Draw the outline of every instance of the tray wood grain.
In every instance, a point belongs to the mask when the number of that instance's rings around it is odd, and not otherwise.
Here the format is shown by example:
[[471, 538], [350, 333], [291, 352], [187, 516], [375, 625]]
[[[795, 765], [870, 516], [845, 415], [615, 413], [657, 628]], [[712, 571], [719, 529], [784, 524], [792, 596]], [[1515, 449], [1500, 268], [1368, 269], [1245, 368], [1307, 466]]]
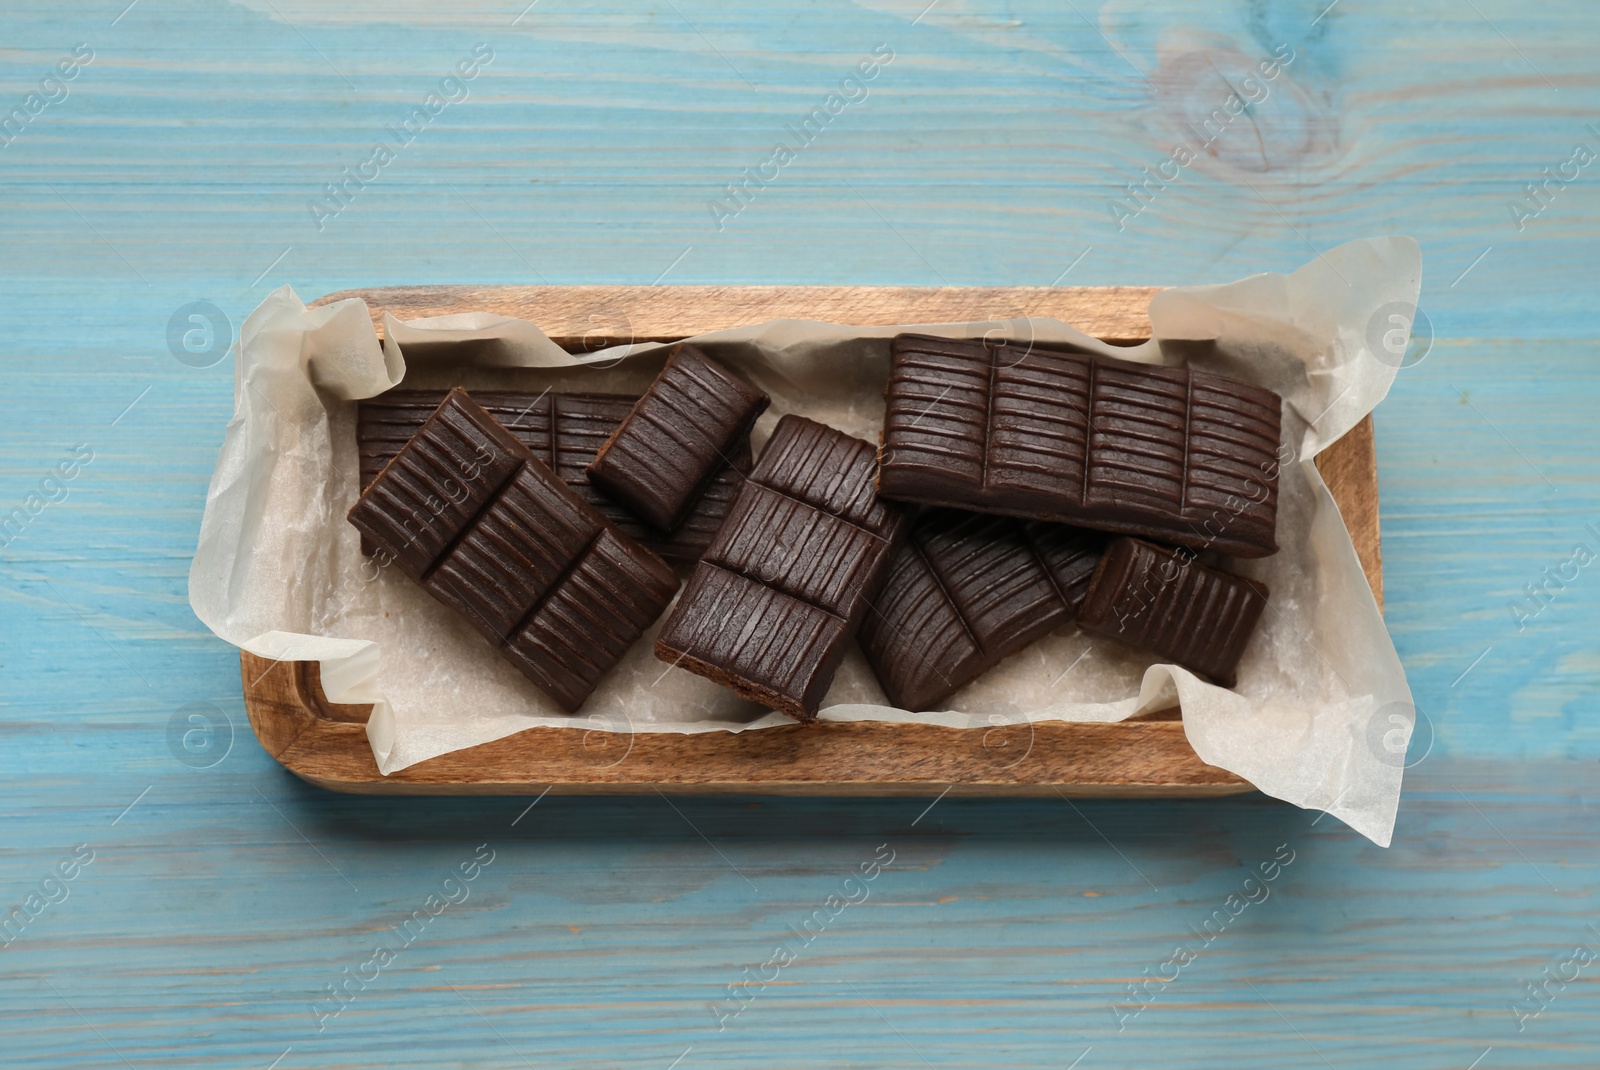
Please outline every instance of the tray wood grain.
[[[853, 795], [938, 795], [1209, 796], [1252, 790], [1240, 777], [1202, 762], [1189, 745], [1175, 711], [1117, 724], [1048, 723], [966, 730], [920, 725], [865, 723], [798, 725], [738, 733], [624, 735], [585, 728], [532, 728], [495, 742], [437, 757], [384, 778], [378, 771], [364, 731], [370, 707], [338, 705], [325, 700], [316, 662], [275, 662], [241, 651], [241, 669], [248, 720], [266, 751], [301, 779], [331, 790], [378, 794], [618, 794], [652, 792]], [[368, 303], [379, 331], [385, 311], [403, 320], [473, 310], [527, 318], [569, 350], [589, 350], [632, 341], [671, 341], [718, 329], [786, 317], [870, 325], [1003, 320], [1024, 316], [1053, 316], [1109, 341], [1132, 344], [1149, 336], [1146, 309], [1154, 288], [646, 287], [575, 286], [571, 287], [398, 287], [347, 291], [326, 296], [315, 305], [358, 296]], [[1375, 449], [1370, 416], [1318, 458], [1381, 608], [1382, 586]]]

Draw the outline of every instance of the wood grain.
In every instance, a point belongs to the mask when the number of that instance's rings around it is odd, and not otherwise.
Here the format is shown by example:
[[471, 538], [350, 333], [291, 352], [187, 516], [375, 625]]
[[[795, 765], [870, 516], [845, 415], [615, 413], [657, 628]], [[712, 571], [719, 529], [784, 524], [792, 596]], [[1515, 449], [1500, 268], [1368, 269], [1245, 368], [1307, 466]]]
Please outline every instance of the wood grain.
[[[1181, 796], [1249, 791], [1247, 781], [1201, 762], [1188, 744], [1180, 721], [1156, 720], [1101, 724], [1043, 723], [1003, 732], [875, 723], [828, 724], [736, 733], [636, 733], [623, 758], [613, 760], [622, 744], [595, 747], [605, 734], [577, 729], [538, 728], [432, 759], [384, 777], [378, 771], [365, 736], [363, 708], [331, 706], [321, 694], [314, 662], [279, 666], [241, 651], [247, 714], [262, 744], [280, 763], [309, 782], [334, 790], [384, 794], [432, 793], [517, 794], [542, 786], [563, 793], [691, 792], [706, 793], [758, 791], [776, 794], [907, 795], [943, 793]], [[1092, 326], [1098, 336], [1135, 342], [1147, 337], [1150, 288], [969, 289], [801, 287], [410, 287], [344, 291], [315, 303], [355, 297], [365, 300], [380, 331], [385, 312], [403, 320], [475, 310], [528, 319], [569, 349], [639, 340], [671, 341], [727, 327], [779, 318], [806, 318], [863, 325], [995, 319], [1007, 308]], [[1382, 589], [1374, 444], [1370, 416], [1317, 462], [1344, 517], [1381, 607]], [[616, 331], [619, 310], [626, 310], [627, 331]]]
[[437, 757], [384, 777], [379, 773], [366, 738], [363, 707], [331, 707], [322, 696], [316, 662], [273, 662], [241, 651], [242, 675], [258, 682], [245, 695], [248, 717], [264, 747], [289, 770], [321, 788], [371, 794], [526, 794], [546, 787], [559, 794], [622, 794], [655, 792], [873, 796], [958, 795], [1015, 796], [1064, 794], [1075, 797], [1223, 795], [1251, 790], [1238, 776], [1201, 762], [1187, 743], [1179, 720], [1146, 720], [1107, 724], [1044, 723], [984, 730], [869, 722], [787, 726], [739, 733], [619, 733], [538, 727], [486, 744]]
[[993, 322], [1022, 317], [1054, 317], [1096, 337], [1115, 342], [1137, 342], [1149, 337], [1147, 306], [1155, 287], [854, 287], [832, 286], [668, 286], [381, 287], [333, 293], [312, 303], [318, 305], [354, 296], [366, 300], [380, 334], [384, 312], [403, 320], [477, 310], [529, 320], [570, 352], [632, 342], [666, 342], [722, 329], [790, 318], [868, 326], [925, 323]]
[[[1600, 574], [1589, 566], [1521, 629], [1506, 608], [1600, 527], [1600, 301], [1600, 173], [1592, 163], [1519, 228], [1506, 205], [1559, 166], [1600, 115], [1600, 6], [1589, 0], [1383, 5], [1282, 0], [906, 3], [596, 5], [519, 0], [182, 3], [6, 3], [0, 22], [7, 114], [82, 40], [97, 57], [0, 155], [0, 353], [8, 398], [0, 430], [0, 513], [10, 513], [80, 441], [95, 458], [0, 554], [0, 914], [20, 906], [76, 843], [97, 857], [0, 955], [0, 1064], [20, 1070], [503, 1070], [508, 1066], [704, 1070], [805, 1066], [898, 1070], [1329, 1070], [1595, 1070], [1600, 1014], [1592, 967], [1521, 1024], [1510, 1005], [1595, 936]], [[1424, 246], [1423, 304], [1439, 337], [1378, 408], [1387, 619], [1434, 747], [1407, 775], [1393, 847], [1381, 851], [1330, 818], [1250, 794], [1194, 800], [630, 796], [405, 798], [323, 792], [288, 773], [253, 742], [240, 702], [239, 653], [193, 617], [187, 575], [218, 447], [234, 407], [232, 361], [201, 369], [175, 359], [166, 336], [176, 309], [209, 299], [238, 331], [265, 294], [414, 282], [975, 285], [1219, 282], [1297, 267], [1351, 237], [1413, 233]], [[719, 232], [705, 208], [879, 41], [898, 57], [827, 131]], [[1227, 95], [1219, 79], [1285, 44], [1297, 55], [1259, 102], [1123, 228], [1107, 211]], [[480, 40], [496, 60], [341, 212], [318, 229], [306, 202], [360, 163]], [[884, 843], [897, 858], [772, 984], [749, 978]], [[374, 982], [351, 977], [486, 842], [496, 859]], [[1297, 860], [1213, 941], [1205, 927], [1282, 844]], [[1182, 941], [1200, 955], [1124, 1026], [1111, 1013]], [[201, 703], [232, 747], [192, 756], [174, 734]], [[343, 982], [357, 990], [339, 1017], [319, 1022], [312, 1003]], [[750, 1005], [723, 1028], [706, 1008], [733, 986]]]
[[1372, 415], [1368, 414], [1347, 433], [1317, 456], [1316, 465], [1340, 511], [1380, 610], [1384, 607], [1383, 565], [1379, 516], [1378, 465]]

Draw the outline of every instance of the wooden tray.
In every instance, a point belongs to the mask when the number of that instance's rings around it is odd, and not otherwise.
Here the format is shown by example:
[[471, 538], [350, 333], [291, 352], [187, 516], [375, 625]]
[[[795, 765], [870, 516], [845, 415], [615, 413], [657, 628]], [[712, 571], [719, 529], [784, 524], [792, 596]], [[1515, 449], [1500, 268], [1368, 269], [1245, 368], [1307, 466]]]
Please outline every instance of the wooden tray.
[[[856, 723], [789, 726], [741, 733], [623, 735], [586, 728], [532, 728], [495, 742], [430, 759], [387, 777], [379, 774], [364, 731], [370, 707], [331, 704], [322, 693], [317, 662], [273, 662], [240, 653], [248, 720], [264, 748], [291, 772], [320, 787], [347, 792], [401, 794], [480, 794], [685, 792], [844, 795], [936, 795], [1205, 796], [1248, 792], [1250, 785], [1232, 773], [1203, 763], [1189, 746], [1175, 711], [1117, 724], [1044, 723], [968, 730], [909, 724]], [[530, 320], [571, 351], [630, 341], [671, 341], [718, 329], [781, 318], [804, 318], [863, 325], [1001, 320], [1023, 316], [1052, 316], [1109, 341], [1132, 343], [1147, 338], [1150, 288], [539, 287], [424, 287], [354, 290], [327, 296], [316, 305], [355, 296], [366, 300], [380, 329], [383, 311], [402, 319], [484, 310]], [[1382, 608], [1381, 566], [1374, 443], [1370, 417], [1317, 458]]]

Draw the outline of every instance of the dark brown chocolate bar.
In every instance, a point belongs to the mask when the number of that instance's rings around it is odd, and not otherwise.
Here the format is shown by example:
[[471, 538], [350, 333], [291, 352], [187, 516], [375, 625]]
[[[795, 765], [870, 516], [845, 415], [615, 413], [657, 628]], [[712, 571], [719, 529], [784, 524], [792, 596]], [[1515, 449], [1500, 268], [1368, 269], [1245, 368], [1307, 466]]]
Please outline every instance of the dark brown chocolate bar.
[[948, 509], [931, 509], [916, 518], [859, 632], [861, 647], [891, 702], [904, 710], [928, 710], [1002, 660], [1075, 617], [1095, 570], [1104, 536], [1068, 526]]
[[893, 340], [878, 490], [884, 497], [1080, 525], [1249, 558], [1276, 553], [1275, 531], [1281, 399], [1269, 390], [1212, 373], [1140, 364], [1029, 344], [902, 335]]
[[603, 677], [660, 614], [677, 588], [670, 566], [611, 525], [460, 388], [446, 397], [367, 487], [349, 514], [350, 523], [436, 598], [460, 612], [518, 668], [569, 712], [575, 712]]
[[782, 418], [718, 534], [656, 639], [655, 656], [728, 686], [743, 696], [805, 720], [812, 720], [903, 536], [906, 516], [899, 506], [878, 499], [873, 491], [874, 451], [871, 445], [815, 422], [791, 414]]
[[1225, 688], [1236, 684], [1236, 667], [1267, 603], [1269, 589], [1257, 581], [1200, 565], [1190, 553], [1158, 546], [1143, 540], [1121, 537], [1108, 543], [1078, 618], [1083, 629], [1117, 639], [1194, 671]]
[[684, 522], [710, 480], [730, 462], [734, 448], [748, 437], [756, 418], [767, 408], [770, 399], [690, 346], [681, 346], [669, 358], [663, 369], [626, 417], [599, 448], [587, 469], [590, 479], [660, 532], [673, 532]]
[[[473, 391], [471, 396], [583, 498], [623, 532], [673, 564], [692, 564], [702, 555], [725, 516], [753, 460], [747, 437], [739, 440], [691, 510], [683, 524], [671, 534], [658, 533], [589, 481], [586, 469], [600, 447], [632, 409], [639, 398], [631, 395], [544, 392], [539, 394], [504, 391]], [[358, 404], [357, 440], [361, 486], [365, 488], [444, 399], [445, 391], [395, 389]], [[364, 553], [372, 549], [363, 539]]]

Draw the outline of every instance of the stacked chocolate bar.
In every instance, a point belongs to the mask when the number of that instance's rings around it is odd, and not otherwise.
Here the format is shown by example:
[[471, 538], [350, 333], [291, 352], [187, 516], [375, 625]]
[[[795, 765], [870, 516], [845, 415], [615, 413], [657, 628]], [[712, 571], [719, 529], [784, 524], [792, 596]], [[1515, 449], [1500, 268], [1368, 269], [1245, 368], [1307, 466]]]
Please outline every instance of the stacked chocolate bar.
[[[692, 564], [700, 557], [716, 532], [753, 461], [748, 435], [738, 438], [680, 524], [666, 531], [649, 526], [618, 500], [591, 482], [587, 468], [602, 443], [611, 436], [639, 400], [637, 396], [582, 393], [526, 393], [474, 390], [471, 397], [582, 498], [623, 532], [673, 564]], [[357, 435], [361, 486], [367, 487], [445, 399], [445, 391], [395, 390], [359, 403]]]
[[[451, 391], [446, 395], [397, 390], [360, 405], [357, 423], [359, 468], [364, 490], [348, 516], [369, 552], [381, 552], [437, 598], [456, 609], [528, 677], [567, 710], [574, 712], [669, 603], [679, 584], [667, 561], [688, 565], [699, 559], [721, 526], [750, 465], [749, 430], [769, 399], [689, 347], [682, 347], [643, 396]], [[660, 471], [657, 455], [668, 458], [668, 471]], [[675, 430], [664, 443], [661, 428]]]
[[1204, 371], [1147, 365], [1025, 343], [903, 335], [894, 339], [877, 489], [885, 498], [969, 511], [930, 510], [916, 527], [930, 532], [904, 551], [880, 604], [883, 614], [865, 636], [864, 649], [891, 698], [910, 708], [927, 708], [1063, 620], [1156, 654], [1225, 687], [1235, 686], [1237, 664], [1266, 605], [1266, 586], [1199, 562], [1199, 553], [1250, 558], [1275, 554], [1281, 399], [1270, 390]]
[[857, 640], [891, 701], [908, 710], [930, 709], [1012, 654], [1066, 623], [1151, 651], [1227, 687], [1268, 598], [1265, 586], [1200, 562], [1199, 554], [1259, 557], [1275, 552], [1280, 399], [1271, 391], [1202, 371], [1150, 366], [1064, 349], [905, 335], [894, 339], [880, 448], [795, 414], [782, 417], [753, 468], [749, 436], [769, 398], [700, 351], [680, 346], [642, 396], [394, 391], [361, 405], [357, 432], [363, 494], [349, 515], [369, 551], [381, 550], [433, 595], [456, 609], [560, 705], [574, 712], [665, 608], [678, 587], [669, 562], [692, 570], [655, 643], [655, 656], [803, 720], [813, 719], [851, 642]]

